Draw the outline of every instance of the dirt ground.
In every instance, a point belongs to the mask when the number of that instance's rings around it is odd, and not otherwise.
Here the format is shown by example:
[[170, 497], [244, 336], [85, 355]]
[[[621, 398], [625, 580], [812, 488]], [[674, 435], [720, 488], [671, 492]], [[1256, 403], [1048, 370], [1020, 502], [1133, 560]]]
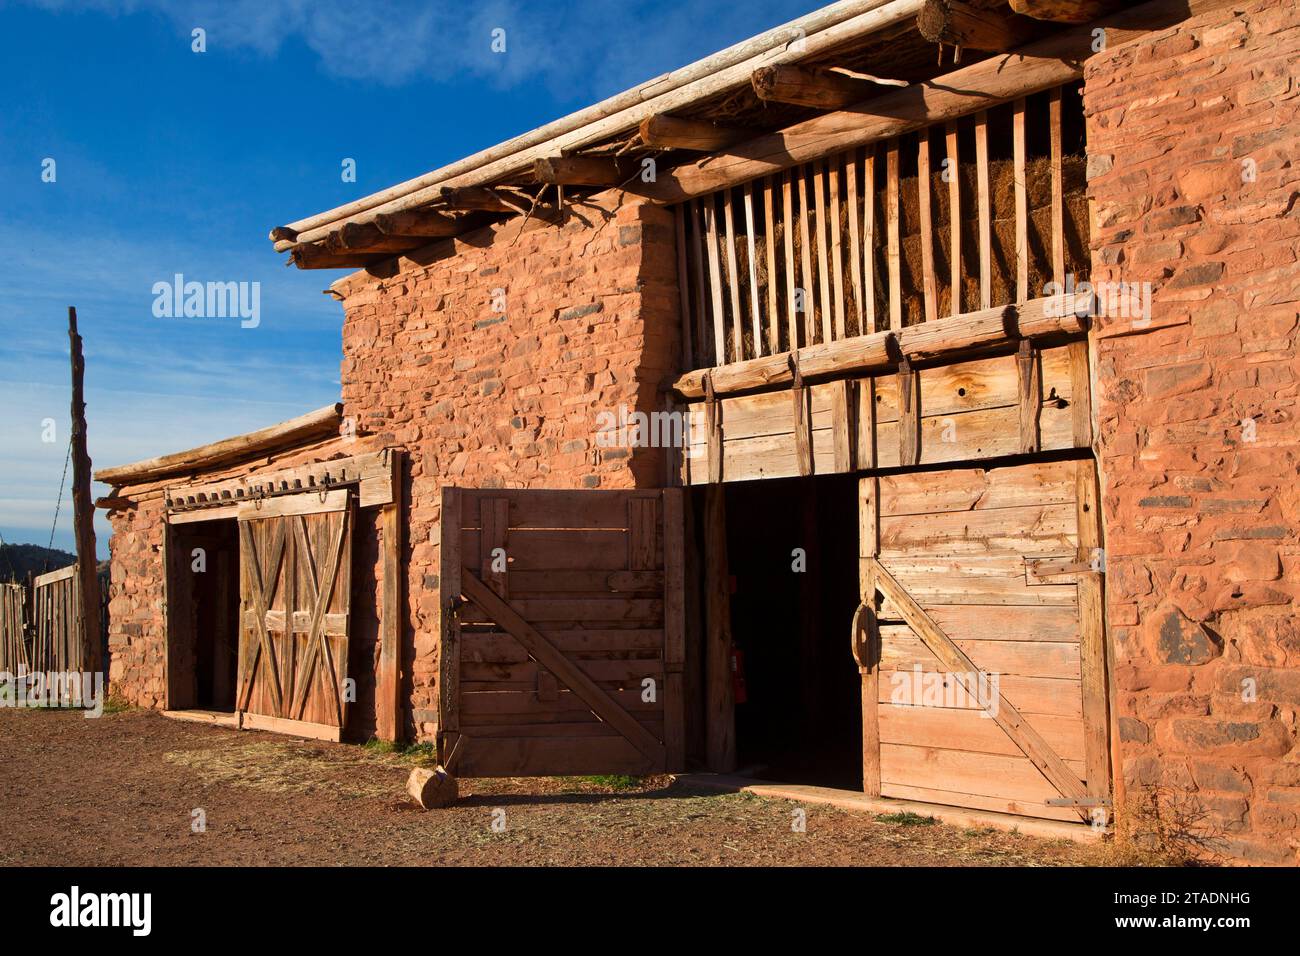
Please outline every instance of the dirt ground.
[[[806, 806], [806, 832], [793, 832], [793, 802], [694, 790], [665, 777], [635, 781], [582, 778], [461, 781], [461, 801], [450, 809], [423, 812], [406, 797], [404, 785], [413, 758], [368, 747], [328, 744], [178, 721], [134, 710], [86, 720], [79, 713], [0, 709], [0, 865], [941, 865], [1050, 866], [1088, 863], [1088, 848], [991, 830], [966, 830], [917, 819], [895, 822], [821, 806]], [[196, 809], [206, 818], [206, 832], [191, 832]], [[504, 830], [492, 826], [503, 810]]]

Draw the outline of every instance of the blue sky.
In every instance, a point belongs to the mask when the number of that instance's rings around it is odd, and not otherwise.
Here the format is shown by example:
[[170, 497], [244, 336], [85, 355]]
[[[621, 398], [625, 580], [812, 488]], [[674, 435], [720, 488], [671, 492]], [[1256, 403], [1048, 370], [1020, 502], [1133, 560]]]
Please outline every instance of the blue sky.
[[[90, 453], [97, 468], [173, 451], [284, 420], [338, 399], [341, 308], [321, 291], [342, 272], [287, 270], [266, 239], [269, 228], [329, 208], [445, 164], [810, 11], [820, 3], [794, 0], [569, 0], [565, 2], [362, 3], [333, 0], [119, 0], [0, 2], [0, 408], [0, 532], [6, 542], [48, 543], [67, 447], [69, 409], [66, 307], [75, 304], [86, 345]], [[155, 318], [152, 286], [180, 272], [189, 280], [261, 283], [261, 322], [243, 329], [236, 318]], [[67, 489], [54, 546], [72, 549]], [[97, 521], [100, 556], [106, 556], [109, 528], [101, 513]], [[356, 159], [356, 183], [341, 181], [344, 158]], [[505, 29], [505, 54], [489, 49], [495, 28]], [[206, 52], [192, 51], [193, 29], [206, 30]], [[55, 181], [41, 180], [52, 158]]]

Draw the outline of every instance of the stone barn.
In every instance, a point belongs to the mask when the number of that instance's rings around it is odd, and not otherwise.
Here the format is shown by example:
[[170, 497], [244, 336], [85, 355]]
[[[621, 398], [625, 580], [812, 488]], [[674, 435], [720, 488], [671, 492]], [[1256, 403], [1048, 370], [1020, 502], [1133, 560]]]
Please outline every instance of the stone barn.
[[1253, 863], [1295, 863], [1300, 842], [1297, 405], [1300, 23], [1282, 0], [1154, 0], [1139, 6], [1086, 0], [845, 0], [456, 163], [272, 231], [271, 241], [300, 268], [349, 270], [328, 289], [343, 309], [340, 403], [262, 431], [100, 472], [112, 524], [111, 685], [133, 702], [181, 717], [332, 739], [429, 740], [458, 775], [506, 776], [713, 771], [934, 805], [1061, 832], [1103, 825], [1149, 799], [1192, 802], [1230, 857]]

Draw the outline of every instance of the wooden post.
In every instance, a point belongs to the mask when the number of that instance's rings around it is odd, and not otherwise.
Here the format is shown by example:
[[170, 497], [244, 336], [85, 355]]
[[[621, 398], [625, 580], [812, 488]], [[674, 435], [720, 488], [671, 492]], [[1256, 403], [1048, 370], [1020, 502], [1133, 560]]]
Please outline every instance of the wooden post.
[[729, 578], [726, 535], [725, 488], [719, 484], [709, 484], [706, 489], [705, 538], [707, 627], [705, 661], [706, 676], [706, 757], [708, 770], [727, 774], [735, 769], [735, 725]]
[[98, 673], [103, 671], [99, 582], [97, 572], [96, 544], [93, 524], [94, 504], [91, 492], [91, 461], [87, 451], [85, 409], [83, 383], [85, 366], [75, 307], [68, 308], [72, 385], [71, 410], [71, 428], [73, 480], [72, 497], [76, 551], [78, 562], [80, 613], [80, 635], [82, 642], [82, 659], [80, 664], [87, 672]]
[[402, 552], [403, 506], [401, 476], [402, 453], [390, 450], [393, 480], [393, 503], [381, 508], [382, 561], [382, 611], [378, 683], [376, 697], [376, 736], [382, 740], [397, 741], [403, 736], [400, 697], [400, 669], [403, 628], [403, 571]]

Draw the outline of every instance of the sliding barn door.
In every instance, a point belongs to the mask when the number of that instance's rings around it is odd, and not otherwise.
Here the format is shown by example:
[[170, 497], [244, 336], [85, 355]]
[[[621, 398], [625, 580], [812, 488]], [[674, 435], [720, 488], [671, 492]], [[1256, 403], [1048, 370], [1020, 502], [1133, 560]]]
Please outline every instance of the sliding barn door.
[[879, 795], [1064, 820], [1089, 820], [1107, 812], [1110, 790], [1097, 498], [1093, 463], [1070, 461], [868, 478], [861, 480], [861, 568], [863, 603], [855, 627], [855, 651], [863, 676], [864, 788]]
[[236, 707], [243, 715], [243, 726], [337, 740], [346, 719], [352, 515], [350, 497], [346, 490], [272, 498], [241, 505], [239, 516], [241, 611]]
[[645, 491], [470, 490], [449, 488], [443, 492], [440, 560], [443, 616], [440, 652], [440, 753], [463, 776], [537, 776], [583, 774], [642, 774], [682, 769], [684, 745], [682, 679], [684, 644], [682, 492], [678, 489]]

